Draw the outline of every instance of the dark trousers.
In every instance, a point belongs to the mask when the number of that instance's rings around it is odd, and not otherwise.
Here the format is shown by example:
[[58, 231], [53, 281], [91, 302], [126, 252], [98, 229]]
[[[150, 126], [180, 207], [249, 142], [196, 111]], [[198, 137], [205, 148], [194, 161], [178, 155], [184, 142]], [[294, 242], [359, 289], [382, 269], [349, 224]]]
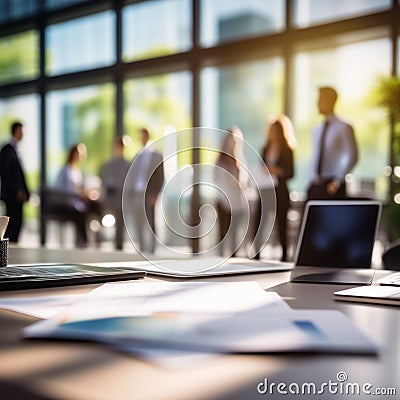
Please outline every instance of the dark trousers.
[[114, 211], [115, 217], [115, 248], [119, 250], [123, 250], [123, 243], [125, 230], [125, 226], [123, 216], [122, 210], [116, 210]]
[[231, 212], [227, 210], [222, 206], [218, 202], [217, 204], [218, 219], [219, 229], [219, 243], [223, 240], [227, 233], [230, 225], [232, 216]]
[[[281, 261], [287, 261], [287, 215], [289, 207], [289, 194], [286, 185], [282, 185], [277, 187], [275, 191], [276, 199], [276, 218], [275, 222], [277, 225], [279, 240], [282, 250]], [[267, 227], [266, 225], [268, 218], [269, 211], [267, 207], [273, 202], [271, 198], [274, 194], [274, 189], [263, 189], [260, 194], [261, 197], [257, 204], [255, 212], [255, 241], [254, 241], [256, 252], [255, 259], [259, 259], [261, 250], [264, 243], [263, 237], [264, 231]]]
[[126, 208], [127, 214], [127, 226], [128, 232], [134, 232], [139, 246], [140, 251], [144, 251], [150, 253], [154, 253], [156, 246], [156, 237], [155, 214], [155, 202], [145, 198], [144, 194], [140, 192], [136, 192], [132, 194], [131, 200], [132, 208]]
[[287, 215], [289, 207], [289, 194], [286, 185], [283, 189], [277, 188], [277, 216], [279, 240], [282, 248], [282, 252], [281, 261], [287, 261]]
[[18, 242], [19, 236], [21, 230], [23, 217], [23, 203], [16, 201], [4, 200], [5, 204], [6, 204], [7, 214], [10, 218], [8, 226], [4, 237], [6, 238], [8, 237], [10, 242], [14, 242], [14, 243]]
[[[219, 230], [219, 235], [218, 250], [220, 256], [224, 256], [227, 254], [230, 256], [235, 257], [238, 249], [240, 247], [241, 243], [238, 242], [238, 231], [243, 215], [241, 210], [236, 210], [232, 213], [231, 209], [227, 210], [223, 205], [218, 202], [217, 203], [218, 224]], [[225, 252], [225, 249], [228, 249], [228, 253]]]
[[327, 179], [321, 181], [317, 183], [312, 183], [309, 187], [307, 193], [307, 200], [342, 200], [346, 199], [346, 185], [344, 181], [335, 194], [328, 194], [327, 188], [328, 184], [333, 180]]

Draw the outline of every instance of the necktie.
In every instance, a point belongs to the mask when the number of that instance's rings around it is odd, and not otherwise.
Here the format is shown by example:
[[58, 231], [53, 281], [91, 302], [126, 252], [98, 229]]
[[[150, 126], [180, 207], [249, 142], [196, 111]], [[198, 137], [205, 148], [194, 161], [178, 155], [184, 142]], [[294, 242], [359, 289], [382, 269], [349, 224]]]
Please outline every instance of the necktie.
[[321, 138], [320, 136], [319, 156], [317, 167], [317, 174], [320, 178], [322, 172], [324, 153], [324, 151], [326, 136], [329, 124], [329, 123], [326, 119], [325, 121], [322, 129]]

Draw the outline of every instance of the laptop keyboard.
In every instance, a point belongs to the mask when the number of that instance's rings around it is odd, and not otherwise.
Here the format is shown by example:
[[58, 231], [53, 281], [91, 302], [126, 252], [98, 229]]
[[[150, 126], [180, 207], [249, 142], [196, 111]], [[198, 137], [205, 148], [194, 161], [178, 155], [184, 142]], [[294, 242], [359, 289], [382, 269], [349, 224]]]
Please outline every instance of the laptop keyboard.
[[137, 279], [144, 276], [146, 272], [124, 268], [106, 267], [72, 264], [54, 265], [8, 266], [0, 269], [0, 290], [12, 290], [38, 288], [43, 288], [47, 287], [97, 283], [121, 280]]
[[400, 288], [400, 272], [396, 272], [396, 273], [391, 274], [386, 277], [380, 279], [378, 282], [380, 285], [393, 286], [399, 286]]
[[39, 276], [47, 277], [50, 276], [67, 276], [78, 275], [82, 274], [82, 271], [78, 271], [74, 268], [68, 267], [58, 267], [51, 266], [53, 267], [8, 267], [3, 270], [0, 269], [0, 278], [8, 278], [12, 279], [24, 277]]

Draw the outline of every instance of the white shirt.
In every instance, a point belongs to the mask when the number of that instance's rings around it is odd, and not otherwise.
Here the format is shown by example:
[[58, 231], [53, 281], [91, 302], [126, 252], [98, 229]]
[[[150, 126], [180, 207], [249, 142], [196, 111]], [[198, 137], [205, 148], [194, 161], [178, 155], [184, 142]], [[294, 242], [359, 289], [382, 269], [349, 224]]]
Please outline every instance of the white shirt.
[[133, 184], [134, 190], [135, 192], [144, 193], [148, 185], [149, 179], [149, 169], [153, 155], [153, 152], [147, 149], [143, 149], [134, 161], [134, 164], [137, 163], [136, 167], [137, 169], [137, 173], [135, 182]]
[[82, 188], [83, 184], [83, 177], [81, 172], [78, 168], [74, 168], [69, 165], [65, 165], [61, 170], [57, 178], [55, 185], [56, 188], [67, 191], [67, 192], [71, 193], [75, 193], [77, 188]]
[[313, 137], [313, 146], [314, 150], [312, 162], [312, 181], [317, 181], [320, 179], [335, 179], [343, 182], [345, 177], [352, 169], [357, 161], [357, 147], [352, 126], [347, 123], [333, 114], [327, 117], [328, 125], [324, 141], [324, 145], [321, 169], [321, 173], [318, 175], [318, 165], [321, 149], [321, 138], [325, 124], [323, 123], [315, 129]]

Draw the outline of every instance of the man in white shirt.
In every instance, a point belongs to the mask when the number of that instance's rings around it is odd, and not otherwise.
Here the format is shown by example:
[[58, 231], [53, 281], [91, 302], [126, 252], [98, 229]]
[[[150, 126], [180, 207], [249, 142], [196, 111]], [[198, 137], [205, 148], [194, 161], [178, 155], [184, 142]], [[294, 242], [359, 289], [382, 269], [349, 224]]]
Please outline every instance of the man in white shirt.
[[335, 200], [344, 199], [346, 195], [345, 177], [352, 169], [357, 161], [357, 147], [352, 126], [335, 115], [334, 109], [337, 98], [337, 92], [332, 87], [321, 87], [319, 90], [318, 107], [319, 111], [325, 118], [323, 123], [315, 129], [313, 137], [313, 144], [314, 152], [312, 160], [312, 172], [311, 181], [308, 190], [308, 200]]
[[129, 220], [133, 217], [136, 236], [140, 250], [149, 253], [154, 253], [156, 242], [155, 206], [159, 193], [163, 185], [164, 179], [163, 159], [162, 155], [153, 149], [152, 146], [146, 147], [149, 139], [149, 131], [143, 127], [140, 131], [140, 137], [143, 149], [134, 159], [129, 173], [127, 177], [126, 189], [130, 194], [130, 204], [132, 216], [127, 216]]

